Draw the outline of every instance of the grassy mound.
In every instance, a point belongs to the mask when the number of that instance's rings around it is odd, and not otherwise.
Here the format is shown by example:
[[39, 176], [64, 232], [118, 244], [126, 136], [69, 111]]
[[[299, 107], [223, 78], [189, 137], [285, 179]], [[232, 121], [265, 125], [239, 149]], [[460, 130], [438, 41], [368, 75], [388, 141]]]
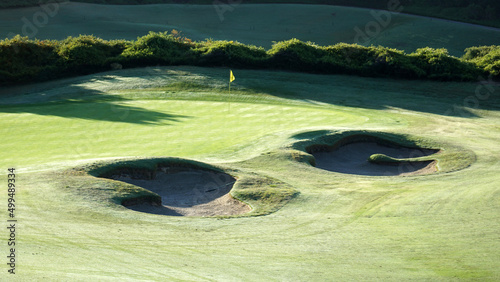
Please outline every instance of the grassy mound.
[[287, 149], [298, 150], [306, 153], [310, 155], [307, 159], [310, 164], [315, 165], [312, 154], [318, 152], [330, 152], [335, 150], [344, 145], [362, 142], [372, 142], [390, 147], [403, 147], [415, 150], [414, 157], [406, 158], [396, 158], [381, 154], [373, 154], [367, 160], [372, 163], [387, 164], [416, 163], [437, 161], [437, 166], [440, 173], [456, 171], [469, 167], [472, 163], [476, 161], [476, 157], [473, 152], [464, 148], [451, 144], [417, 137], [417, 136], [371, 131], [348, 131], [317, 131], [300, 133], [293, 137], [299, 140], [288, 146]]
[[401, 159], [394, 158], [386, 155], [384, 154], [372, 154], [368, 159], [369, 162], [379, 164], [397, 164], [401, 162]]
[[[70, 178], [78, 176], [79, 185], [78, 194], [93, 194], [98, 198], [118, 205], [129, 206], [143, 204], [158, 206], [162, 204], [160, 196], [146, 189], [120, 181], [112, 180], [117, 175], [126, 175], [133, 179], [154, 179], [157, 172], [166, 169], [171, 173], [188, 169], [199, 170], [210, 172], [224, 173], [235, 176], [237, 180], [230, 193], [234, 198], [250, 205], [253, 209], [248, 213], [234, 216], [252, 216], [265, 215], [277, 211], [297, 195], [297, 191], [287, 184], [271, 178], [244, 171], [236, 170], [229, 167], [214, 166], [196, 161], [176, 158], [147, 158], [100, 162], [82, 166], [66, 171], [67, 175], [72, 176], [66, 181], [73, 182], [77, 180]], [[68, 187], [74, 186], [68, 183]], [[104, 190], [101, 186], [107, 187]]]

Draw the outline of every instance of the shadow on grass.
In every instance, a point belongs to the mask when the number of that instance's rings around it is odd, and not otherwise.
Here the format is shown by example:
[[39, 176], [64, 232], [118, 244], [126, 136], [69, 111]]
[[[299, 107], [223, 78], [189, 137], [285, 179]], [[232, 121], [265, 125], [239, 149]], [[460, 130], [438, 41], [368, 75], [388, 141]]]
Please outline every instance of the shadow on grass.
[[184, 119], [192, 117], [183, 115], [177, 115], [141, 108], [128, 103], [133, 101], [117, 95], [112, 95], [93, 89], [87, 89], [78, 85], [70, 85], [59, 88], [43, 88], [43, 86], [21, 94], [12, 95], [4, 98], [4, 105], [0, 105], [0, 112], [7, 113], [30, 113], [45, 116], [57, 116], [66, 118], [70, 118], [140, 124], [160, 124], [164, 125], [173, 122], [180, 122]]
[[[400, 109], [449, 116], [472, 118], [479, 117], [473, 109], [500, 110], [500, 86], [485, 86], [481, 93], [477, 93], [480, 83], [443, 82], [419, 80], [401, 80], [386, 78], [375, 78], [341, 75], [327, 75], [265, 70], [234, 70], [237, 80], [232, 84], [233, 90], [253, 94], [263, 93], [282, 98], [304, 101], [313, 104], [323, 103], [348, 107], [381, 110], [392, 109], [396, 111]], [[226, 87], [229, 68], [207, 68], [188, 66], [177, 66], [164, 67], [151, 67], [120, 70], [28, 86], [22, 86], [23, 89], [0, 89], [1, 104], [15, 104], [7, 101], [16, 99], [16, 103], [39, 103], [64, 100], [81, 101], [101, 101], [109, 104], [107, 111], [112, 117], [101, 114], [98, 119], [129, 122], [136, 118], [139, 123], [156, 121], [162, 119], [162, 113], [150, 112], [150, 118], [145, 117], [147, 110], [108, 102], [124, 101], [128, 99], [118, 95], [111, 95], [89, 87], [100, 87], [108, 90], [135, 89], [158, 88], [170, 89], [174, 91], [189, 91], [198, 92], [202, 89], [211, 89], [215, 86]], [[131, 78], [141, 78], [140, 83], [127, 85]], [[182, 118], [173, 116], [164, 116], [165, 119]], [[86, 118], [94, 118], [86, 114], [78, 113]], [[27, 93], [26, 87], [30, 95], [19, 95], [19, 93]], [[238, 94], [231, 98], [237, 100]], [[485, 90], [494, 91], [489, 94]], [[128, 119], [126, 112], [130, 114]], [[0, 111], [4, 111], [2, 106]]]
[[[478, 93], [478, 88], [482, 82], [447, 82], [423, 80], [409, 80], [385, 78], [376, 78], [345, 75], [328, 75], [265, 70], [233, 70], [238, 79], [232, 84], [233, 90], [254, 93], [266, 93], [277, 97], [304, 101], [312, 104], [323, 103], [351, 107], [381, 110], [392, 109], [401, 109], [447, 116], [470, 118], [480, 117], [473, 111], [475, 109], [500, 110], [500, 100], [497, 93], [500, 93], [500, 86], [487, 86]], [[189, 72], [185, 76], [203, 77], [205, 83], [225, 85], [227, 82], [228, 68], [213, 68], [208, 71], [204, 68], [189, 67], [185, 69]], [[487, 94], [486, 90], [495, 92]], [[159, 67], [165, 69], [169, 68]]]
[[[460, 84], [452, 82], [397, 80], [381, 78], [371, 78], [337, 75], [316, 75], [304, 74], [303, 77], [292, 78], [290, 82], [278, 81], [261, 81], [253, 80], [249, 82], [240, 82], [240, 86], [259, 92], [267, 93], [277, 97], [302, 100], [312, 104], [321, 103], [351, 107], [380, 110], [399, 109], [449, 116], [468, 118], [475, 118], [480, 117], [469, 109], [487, 109], [500, 110], [500, 104], [498, 99], [494, 100], [482, 101], [474, 98], [476, 84], [472, 83], [462, 83], [465, 88], [454, 91], [454, 84], [458, 88]], [[440, 83], [446, 91], [437, 93]], [[325, 81], [325, 78], [331, 78], [331, 81]]]
[[148, 204], [140, 204], [142, 205], [137, 205], [127, 206], [127, 208], [138, 212], [153, 214], [161, 215], [174, 216], [182, 216], [184, 215], [179, 213], [174, 210], [164, 206], [155, 206]]
[[181, 115], [177, 115], [154, 111], [134, 106], [130, 106], [119, 102], [84, 102], [71, 101], [67, 102], [63, 102], [43, 104], [11, 106], [4, 106], [0, 107], [0, 112], [7, 113], [30, 113], [45, 116], [57, 116], [67, 118], [71, 118], [117, 122], [141, 124], [168, 124], [172, 122], [179, 122], [183, 119], [190, 118], [190, 116]]

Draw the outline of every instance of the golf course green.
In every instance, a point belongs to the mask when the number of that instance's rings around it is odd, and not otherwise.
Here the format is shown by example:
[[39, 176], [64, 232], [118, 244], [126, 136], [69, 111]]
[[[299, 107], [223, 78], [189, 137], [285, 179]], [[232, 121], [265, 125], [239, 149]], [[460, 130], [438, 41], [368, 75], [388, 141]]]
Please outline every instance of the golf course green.
[[18, 34], [39, 39], [64, 39], [69, 36], [77, 37], [81, 34], [93, 35], [105, 39], [121, 39], [134, 40], [150, 31], [161, 32], [174, 29], [182, 31], [183, 35], [193, 40], [201, 41], [210, 38], [217, 40], [233, 40], [266, 48], [270, 48], [274, 41], [281, 41], [295, 38], [305, 41], [311, 41], [323, 46], [341, 42], [356, 43], [366, 46], [377, 45], [403, 50], [410, 53], [422, 47], [446, 48], [452, 56], [461, 56], [466, 47], [496, 44], [500, 41], [500, 32], [498, 28], [490, 28], [464, 23], [404, 14], [404, 5], [397, 6], [394, 13], [358, 8], [319, 5], [247, 4], [241, 5], [236, 2], [232, 7], [224, 7], [217, 10], [215, 5], [101, 5], [69, 2], [51, 5], [45, 17], [36, 17], [41, 7], [20, 8], [0, 10], [1, 27], [0, 25], [0, 39]]
[[[481, 77], [475, 82], [450, 82], [313, 74], [268, 70], [232, 69], [236, 79], [228, 90], [229, 69], [188, 66], [155, 66], [115, 70], [34, 84], [0, 87], [0, 181], [5, 188], [0, 195], [0, 217], [8, 229], [15, 217], [15, 246], [11, 246], [5, 226], [1, 241], [3, 281], [53, 281], [493, 281], [500, 281], [500, 84]], [[303, 39], [329, 44], [348, 39], [335, 36], [364, 22], [354, 15], [358, 9], [334, 7], [328, 9], [346, 9], [344, 28], [322, 29], [311, 25], [296, 33], [298, 21], [282, 22], [279, 26], [260, 21], [256, 27], [277, 30], [243, 31], [257, 12], [269, 20], [286, 8], [316, 19], [319, 13], [331, 14], [325, 7], [292, 5], [243, 5], [223, 22], [216, 17], [204, 27], [197, 24], [197, 15], [183, 23], [180, 10], [202, 7], [176, 5], [116, 6], [117, 21], [105, 26], [103, 13], [111, 6], [68, 3], [60, 8], [69, 10], [51, 19], [57, 22], [40, 30], [39, 37], [58, 38], [95, 29], [102, 38], [134, 38], [149, 30], [165, 30], [183, 24], [185, 34], [195, 40], [211, 37], [261, 45], [303, 34]], [[394, 14], [395, 25], [370, 43], [393, 47], [401, 40], [410, 49], [428, 46], [448, 48], [457, 54], [469, 46], [498, 44], [498, 30], [446, 22], [431, 30], [424, 19]], [[400, 172], [378, 173], [321, 169], [318, 153], [350, 159], [350, 151], [358, 151], [367, 143], [366, 163], [396, 167]], [[158, 185], [180, 179], [184, 174], [192, 178], [193, 190], [177, 194], [172, 201]], [[88, 30], [73, 30], [86, 17], [102, 17]], [[178, 16], [160, 24], [161, 11], [171, 11]], [[15, 275], [9, 274], [9, 254], [15, 253]], [[208, 205], [197, 214], [188, 209], [200, 203]], [[398, 27], [414, 40], [395, 37]], [[408, 169], [419, 164], [425, 172], [409, 173]], [[135, 14], [138, 23], [126, 23], [127, 16]], [[8, 211], [9, 198], [15, 198], [15, 210]], [[7, 193], [9, 183], [15, 183], [15, 195]], [[222, 186], [227, 187], [214, 197], [208, 195]], [[238, 26], [236, 13], [246, 14]], [[147, 19], [142, 30], [131, 29]], [[7, 26], [12, 23], [2, 17], [0, 22]], [[479, 44], [474, 36], [485, 40]], [[423, 32], [434, 33], [434, 39]]]

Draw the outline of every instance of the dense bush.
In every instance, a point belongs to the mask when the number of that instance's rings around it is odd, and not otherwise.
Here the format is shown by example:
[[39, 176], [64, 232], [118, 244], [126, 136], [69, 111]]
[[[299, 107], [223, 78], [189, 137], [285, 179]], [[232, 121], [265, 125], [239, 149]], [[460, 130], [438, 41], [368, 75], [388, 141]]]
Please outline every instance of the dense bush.
[[372, 46], [366, 47], [355, 44], [340, 43], [335, 45], [323, 47], [317, 46], [312, 43], [305, 43], [293, 38], [292, 40], [275, 43], [268, 52], [270, 56], [269, 67], [292, 70], [328, 73], [346, 73], [367, 76], [387, 76], [399, 78], [417, 79], [424, 78], [446, 80], [473, 80], [481, 73], [474, 65], [449, 55], [446, 49], [423, 48], [409, 55], [399, 50], [389, 48]]
[[339, 43], [331, 46], [323, 47], [327, 54], [319, 61], [327, 65], [327, 67], [331, 72], [337, 73], [339, 69], [341, 72], [356, 73], [360, 73], [369, 60], [370, 55], [369, 52], [369, 47], [365, 47], [360, 45], [354, 44]]
[[477, 59], [483, 57], [487, 55], [491, 52], [494, 52], [500, 50], [500, 46], [492, 45], [493, 46], [488, 46], [472, 47], [465, 49], [465, 53], [462, 58], [465, 60], [472, 60]]
[[92, 71], [96, 71], [104, 69], [107, 65], [108, 59], [120, 55], [128, 45], [126, 41], [106, 41], [93, 36], [83, 35], [75, 38], [71, 36], [59, 43], [58, 50], [58, 54], [62, 62], [62, 67], [77, 73], [84, 73]]
[[198, 65], [209, 66], [232, 66], [245, 68], [252, 67], [262, 67], [265, 60], [268, 56], [264, 48], [251, 45], [245, 45], [239, 42], [227, 41], [219, 41], [207, 40], [207, 41], [200, 43], [195, 50], [198, 54]]
[[500, 78], [500, 46], [493, 45], [489, 46], [473, 47], [465, 49], [465, 55], [461, 58], [466, 61], [478, 66], [483, 69], [488, 73], [495, 77]]
[[350, 44], [340, 43], [332, 46], [322, 47], [327, 51], [328, 55], [320, 59], [320, 63], [327, 72], [334, 73], [347, 73], [368, 76], [386, 76], [404, 78], [420, 78], [424, 77], [425, 72], [413, 64], [408, 56], [403, 51], [379, 46], [366, 47], [355, 44]]
[[315, 71], [320, 59], [328, 53], [324, 49], [310, 42], [305, 43], [297, 39], [290, 39], [292, 40], [278, 42], [274, 43], [272, 47], [268, 52], [270, 59], [269, 58], [270, 65], [276, 68], [301, 71]]
[[477, 78], [482, 73], [477, 67], [470, 63], [449, 55], [447, 49], [436, 49], [427, 47], [418, 49], [413, 53], [409, 54], [409, 57], [413, 60], [413, 64], [426, 72], [425, 76], [430, 79], [451, 80], [472, 80]]
[[135, 41], [123, 51], [119, 58], [122, 63], [128, 66], [140, 66], [160, 64], [172, 65], [179, 64], [192, 64], [194, 59], [194, 53], [192, 49], [194, 45], [191, 41], [176, 35], [165, 32], [161, 33], [151, 32], [147, 35], [139, 38]]
[[368, 65], [370, 69], [370, 73], [387, 76], [405, 78], [423, 78], [426, 76], [426, 72], [419, 66], [415, 64], [410, 57], [400, 50], [381, 47], [370, 47], [369, 53], [372, 54], [371, 61]]
[[30, 40], [26, 37], [17, 36], [13, 38], [0, 41], [0, 85], [47, 80], [70, 75], [75, 75], [125, 67], [132, 67], [154, 65], [174, 65], [183, 64], [192, 65], [279, 69], [331, 74], [338, 73], [377, 77], [381, 76], [411, 79], [465, 80], [476, 80], [480, 75], [485, 76], [491, 75], [500, 80], [500, 46], [485, 46], [468, 48], [461, 59], [449, 55], [446, 49], [421, 48], [410, 54], [406, 54], [402, 51], [378, 46], [365, 47], [360, 45], [340, 43], [332, 46], [318, 46], [313, 43], [305, 42], [295, 39], [275, 43], [270, 50], [266, 51], [261, 47], [245, 45], [238, 42], [209, 40], [202, 42], [193, 42], [174, 30], [169, 34], [152, 32], [134, 41], [126, 41], [122, 40], [108, 41], [92, 36], [82, 35], [76, 38], [70, 37], [61, 41], [48, 41]]
[[30, 40], [26, 37], [16, 36], [15, 38], [0, 41], [0, 84], [9, 83], [15, 83], [29, 81], [36, 81], [49, 79], [53, 78], [53, 76], [59, 57], [57, 53], [58, 42], [54, 41], [46, 41]]

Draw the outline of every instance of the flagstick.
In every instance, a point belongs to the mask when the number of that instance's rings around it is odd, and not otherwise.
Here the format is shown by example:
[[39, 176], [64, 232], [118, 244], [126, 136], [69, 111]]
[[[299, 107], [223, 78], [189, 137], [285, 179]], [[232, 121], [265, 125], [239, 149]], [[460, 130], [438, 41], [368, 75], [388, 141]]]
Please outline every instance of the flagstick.
[[230, 94], [231, 96], [230, 91], [231, 82], [229, 82], [229, 93], [228, 100], [229, 98], [228, 106], [228, 110], [230, 113], [230, 106], [231, 108], [230, 99]]
[[235, 80], [232, 70], [230, 70], [229, 84], [229, 88], [228, 103], [228, 111], [230, 112], [231, 94], [230, 92], [231, 82]]

